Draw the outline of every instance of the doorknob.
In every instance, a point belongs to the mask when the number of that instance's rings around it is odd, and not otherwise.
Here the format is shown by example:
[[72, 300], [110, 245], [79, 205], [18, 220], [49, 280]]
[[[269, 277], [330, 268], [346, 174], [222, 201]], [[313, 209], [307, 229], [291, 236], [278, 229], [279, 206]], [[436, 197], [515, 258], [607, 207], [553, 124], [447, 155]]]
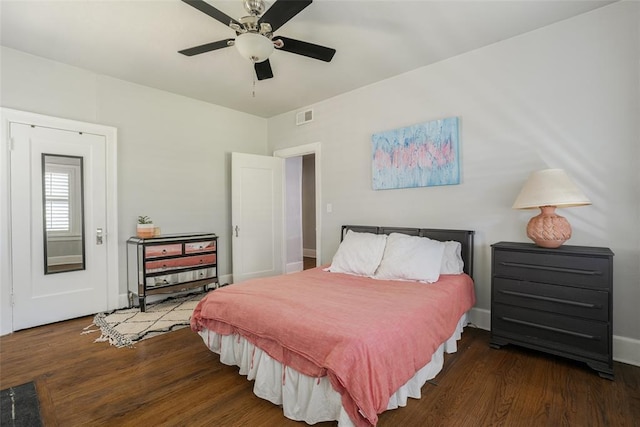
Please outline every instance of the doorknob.
[[235, 233], [235, 237], [238, 237], [239, 227], [236, 225], [234, 229]]
[[96, 231], [96, 245], [102, 245], [103, 243], [103, 229], [101, 228], [97, 228]]

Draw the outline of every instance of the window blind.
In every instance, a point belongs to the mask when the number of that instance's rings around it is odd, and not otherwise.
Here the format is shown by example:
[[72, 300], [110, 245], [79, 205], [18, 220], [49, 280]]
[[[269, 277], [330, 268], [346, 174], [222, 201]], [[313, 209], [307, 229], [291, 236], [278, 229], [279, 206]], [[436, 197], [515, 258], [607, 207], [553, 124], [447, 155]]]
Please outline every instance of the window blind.
[[46, 231], [70, 231], [70, 174], [63, 172], [55, 172], [47, 171], [45, 174], [45, 213]]

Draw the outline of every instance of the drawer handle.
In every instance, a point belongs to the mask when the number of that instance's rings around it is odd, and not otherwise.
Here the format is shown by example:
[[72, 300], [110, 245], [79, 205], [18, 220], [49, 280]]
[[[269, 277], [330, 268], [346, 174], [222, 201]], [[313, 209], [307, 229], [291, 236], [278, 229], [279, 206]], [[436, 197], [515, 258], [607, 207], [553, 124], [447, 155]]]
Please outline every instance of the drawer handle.
[[565, 268], [559, 267], [543, 266], [520, 263], [504, 262], [499, 263], [504, 266], [513, 267], [529, 268], [530, 269], [551, 271], [558, 272], [562, 272], [574, 274], [578, 274], [594, 276], [597, 275], [602, 275], [602, 272], [597, 270], [582, 270]]
[[162, 251], [162, 254], [166, 254], [167, 252], [166, 248], [165, 250], [164, 248]]
[[573, 336], [593, 340], [600, 340], [600, 338], [595, 336], [581, 333], [564, 329], [558, 328], [542, 325], [535, 323], [511, 318], [507, 317], [500, 317], [500, 319], [506, 322], [514, 323], [541, 329]]
[[558, 303], [586, 308], [602, 308], [602, 306], [590, 303], [586, 303], [575, 301], [544, 296], [514, 291], [500, 290], [499, 292], [503, 294], [521, 297], [526, 298]]

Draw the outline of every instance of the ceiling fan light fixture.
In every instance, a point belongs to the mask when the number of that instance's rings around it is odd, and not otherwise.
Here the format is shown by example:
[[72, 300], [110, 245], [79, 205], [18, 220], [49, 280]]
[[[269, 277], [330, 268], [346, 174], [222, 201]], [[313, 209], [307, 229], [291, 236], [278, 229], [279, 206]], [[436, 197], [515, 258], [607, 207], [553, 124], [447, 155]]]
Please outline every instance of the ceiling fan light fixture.
[[237, 36], [235, 40], [235, 45], [239, 53], [245, 58], [255, 63], [263, 62], [268, 59], [274, 48], [273, 42], [268, 38], [262, 35], [255, 33], [245, 33]]

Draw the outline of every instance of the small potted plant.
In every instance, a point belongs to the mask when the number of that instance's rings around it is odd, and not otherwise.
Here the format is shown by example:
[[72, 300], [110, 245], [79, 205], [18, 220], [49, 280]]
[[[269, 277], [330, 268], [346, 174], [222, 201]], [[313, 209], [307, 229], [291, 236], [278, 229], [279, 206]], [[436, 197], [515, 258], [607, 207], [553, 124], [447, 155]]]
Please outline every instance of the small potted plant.
[[150, 217], [146, 216], [139, 216], [137, 226], [136, 232], [137, 230], [137, 237], [142, 238], [149, 238], [154, 237], [155, 229], [154, 225]]

